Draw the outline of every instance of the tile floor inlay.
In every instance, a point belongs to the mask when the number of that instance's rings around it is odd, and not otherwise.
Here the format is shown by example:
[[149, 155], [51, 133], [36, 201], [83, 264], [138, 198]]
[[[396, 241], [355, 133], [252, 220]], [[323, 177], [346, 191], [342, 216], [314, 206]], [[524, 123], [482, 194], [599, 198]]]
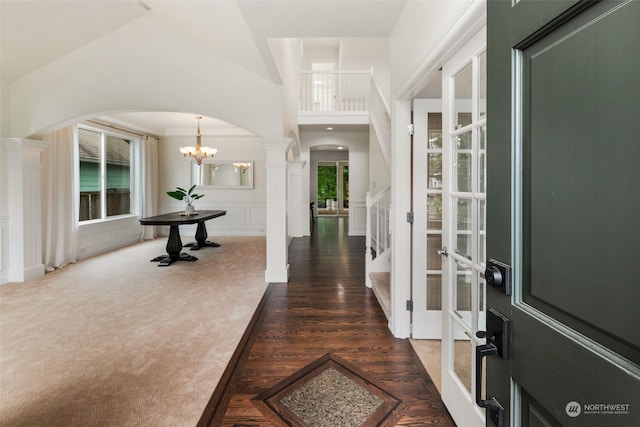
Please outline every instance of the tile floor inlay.
[[333, 368], [329, 368], [294, 391], [282, 398], [281, 402], [289, 408], [308, 426], [331, 426], [356, 427], [360, 426], [385, 402]]
[[282, 381], [275, 386], [252, 399], [255, 406], [276, 425], [284, 425], [304, 427], [350, 427], [382, 425], [403, 402], [397, 397], [385, 390], [383, 385], [369, 378], [356, 367], [332, 354], [326, 354]]

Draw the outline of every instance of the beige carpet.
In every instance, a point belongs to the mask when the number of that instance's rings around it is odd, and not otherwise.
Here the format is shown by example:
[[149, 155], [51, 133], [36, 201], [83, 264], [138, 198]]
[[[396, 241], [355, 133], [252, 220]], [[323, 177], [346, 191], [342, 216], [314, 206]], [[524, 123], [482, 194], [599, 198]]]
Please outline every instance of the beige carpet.
[[179, 262], [167, 267], [159, 267], [149, 259], [164, 253], [165, 238], [149, 241], [80, 262], [27, 283], [13, 283], [0, 286], [0, 426], [195, 426], [264, 292], [265, 237], [215, 237], [222, 247], [190, 252], [200, 259], [194, 262]]

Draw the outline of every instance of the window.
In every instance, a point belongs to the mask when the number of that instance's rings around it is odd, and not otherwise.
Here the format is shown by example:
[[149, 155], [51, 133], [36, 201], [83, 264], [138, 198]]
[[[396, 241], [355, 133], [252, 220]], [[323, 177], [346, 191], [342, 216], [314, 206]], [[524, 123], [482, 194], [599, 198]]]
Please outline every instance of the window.
[[78, 133], [79, 177], [80, 190], [79, 220], [84, 221], [104, 219], [115, 216], [130, 214], [132, 205], [131, 196], [131, 176], [132, 140], [103, 131], [79, 126]]

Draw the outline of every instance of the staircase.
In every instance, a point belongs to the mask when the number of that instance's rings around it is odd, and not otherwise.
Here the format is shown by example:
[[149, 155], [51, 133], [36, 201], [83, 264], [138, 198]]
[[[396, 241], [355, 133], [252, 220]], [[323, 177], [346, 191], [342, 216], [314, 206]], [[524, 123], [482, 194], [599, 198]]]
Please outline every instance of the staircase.
[[391, 197], [390, 188], [386, 189], [372, 198], [369, 192], [366, 199], [367, 214], [367, 226], [365, 255], [366, 259], [365, 270], [366, 286], [372, 288], [386, 316], [390, 319], [390, 279], [391, 261], [390, 230], [389, 226]]
[[[377, 142], [388, 171], [390, 171], [390, 154], [391, 126], [390, 111], [382, 92], [375, 79], [373, 69], [369, 71], [331, 71], [327, 72], [305, 71], [299, 72], [298, 124], [315, 124], [318, 115], [327, 116], [359, 118], [369, 121], [376, 137], [371, 139]], [[391, 267], [390, 210], [391, 198], [390, 187], [373, 196], [368, 192], [366, 196], [366, 286], [372, 289], [389, 320], [390, 318], [390, 273]]]
[[[390, 290], [391, 274], [391, 250], [390, 219], [391, 197], [390, 187], [372, 197], [368, 192], [366, 197], [367, 217], [366, 246], [366, 285], [372, 289], [387, 318], [391, 318]], [[391, 128], [390, 110], [378, 85], [373, 77], [372, 71], [369, 110], [370, 121], [375, 132], [377, 140], [388, 170], [390, 170], [390, 154]]]
[[375, 272], [369, 273], [368, 277], [372, 285], [372, 289], [387, 319], [390, 319], [391, 314], [390, 307], [390, 271], [384, 272]]

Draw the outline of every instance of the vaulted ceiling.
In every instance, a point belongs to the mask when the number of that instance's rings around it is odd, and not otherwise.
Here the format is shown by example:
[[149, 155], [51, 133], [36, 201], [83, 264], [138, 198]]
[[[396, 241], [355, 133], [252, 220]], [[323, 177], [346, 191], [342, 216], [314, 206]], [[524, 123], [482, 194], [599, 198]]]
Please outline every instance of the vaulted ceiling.
[[[0, 0], [0, 78], [8, 84], [143, 16], [147, 16], [175, 31], [181, 32], [211, 50], [269, 80], [278, 81], [279, 77], [268, 47], [268, 40], [277, 38], [368, 37], [389, 37], [407, 0], [140, 0]], [[164, 128], [163, 133], [170, 133], [180, 126], [193, 127], [196, 120], [189, 115], [177, 115], [173, 117], [145, 115], [133, 119], [145, 121], [149, 127]], [[171, 128], [164, 125], [166, 119], [171, 123]]]
[[0, 0], [0, 33], [1, 77], [6, 82], [11, 82], [84, 45], [144, 15], [183, 33], [258, 74], [274, 78], [266, 41], [272, 38], [297, 37], [377, 37], [390, 36], [406, 0], [198, 0], [93, 0], [89, 1], [67, 0]]

